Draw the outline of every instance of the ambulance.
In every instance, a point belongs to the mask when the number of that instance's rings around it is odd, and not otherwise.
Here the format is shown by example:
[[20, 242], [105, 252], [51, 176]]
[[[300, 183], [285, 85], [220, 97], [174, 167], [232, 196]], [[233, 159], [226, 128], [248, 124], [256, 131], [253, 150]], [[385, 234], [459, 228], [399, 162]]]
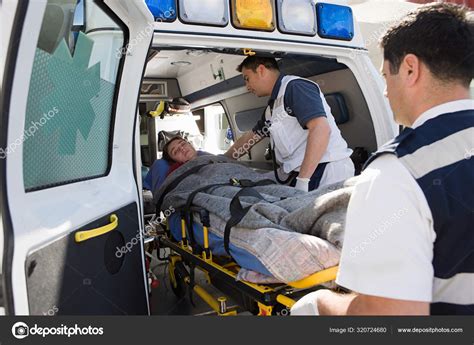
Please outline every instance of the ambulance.
[[[146, 256], [145, 216], [153, 212], [153, 205], [146, 205], [144, 177], [155, 160], [162, 156], [160, 139], [171, 133], [181, 133], [188, 136], [198, 148], [217, 154], [225, 152], [236, 139], [255, 125], [268, 101], [250, 94], [236, 66], [248, 55], [275, 57], [283, 73], [301, 76], [315, 81], [324, 93], [343, 136], [354, 152], [353, 159], [359, 169], [367, 156], [399, 132], [383, 93], [384, 85], [380, 74], [369, 58], [359, 26], [349, 6], [344, 1], [277, 0], [7, 0], [1, 3], [2, 26], [0, 159], [0, 212], [1, 220], [0, 243], [1, 313], [7, 315], [108, 315], [151, 315], [149, 274]], [[254, 169], [271, 171], [272, 163], [265, 154], [269, 142], [266, 138], [239, 160]]]

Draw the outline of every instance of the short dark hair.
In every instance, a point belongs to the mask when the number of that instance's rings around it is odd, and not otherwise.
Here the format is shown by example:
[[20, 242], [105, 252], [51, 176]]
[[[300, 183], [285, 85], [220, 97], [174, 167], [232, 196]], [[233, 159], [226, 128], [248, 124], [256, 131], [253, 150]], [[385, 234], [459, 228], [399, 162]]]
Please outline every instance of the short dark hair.
[[238, 72], [242, 72], [242, 68], [251, 69], [254, 73], [259, 65], [264, 65], [267, 69], [279, 71], [279, 67], [277, 62], [276, 59], [267, 57], [261, 57], [254, 55], [253, 56], [249, 56], [244, 59], [240, 65], [238, 65], [237, 70]]
[[168, 149], [171, 143], [177, 140], [180, 140], [187, 141], [186, 139], [180, 136], [176, 136], [167, 141], [163, 147], [163, 153], [162, 158], [168, 162], [171, 163], [176, 163], [171, 157], [169, 152]]
[[439, 80], [448, 82], [457, 81], [468, 87], [474, 75], [474, 13], [465, 7], [448, 3], [434, 3], [421, 6], [411, 12], [400, 22], [390, 27], [380, 40], [380, 44], [384, 51], [384, 59], [388, 61], [391, 74], [397, 74], [404, 56], [408, 54], [414, 54], [427, 66], [432, 74]]

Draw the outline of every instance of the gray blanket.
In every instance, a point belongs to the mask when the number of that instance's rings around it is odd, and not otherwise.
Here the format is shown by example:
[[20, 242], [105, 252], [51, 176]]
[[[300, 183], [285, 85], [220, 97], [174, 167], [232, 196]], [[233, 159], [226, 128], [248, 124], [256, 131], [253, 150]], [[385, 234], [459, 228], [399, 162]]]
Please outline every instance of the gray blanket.
[[[243, 207], [251, 206], [249, 211], [236, 227], [232, 228], [230, 242], [256, 256], [260, 261], [277, 280], [287, 282], [299, 280], [315, 272], [338, 264], [343, 237], [346, 210], [356, 177], [343, 182], [324, 187], [308, 193], [286, 186], [278, 184], [254, 187], [266, 200], [261, 200], [251, 197], [241, 198]], [[161, 209], [178, 209], [184, 205], [190, 193], [201, 187], [218, 183], [227, 183], [232, 178], [258, 181], [264, 179], [261, 174], [222, 156], [201, 156], [174, 171], [154, 194], [154, 200], [158, 201], [169, 185], [176, 179], [182, 179], [178, 186], [164, 196]], [[229, 185], [212, 188], [204, 193], [198, 193], [192, 203], [211, 212], [211, 231], [222, 238], [226, 222], [230, 217], [230, 203], [232, 198], [242, 188]], [[199, 170], [183, 179], [182, 174], [198, 165], [207, 164]]]

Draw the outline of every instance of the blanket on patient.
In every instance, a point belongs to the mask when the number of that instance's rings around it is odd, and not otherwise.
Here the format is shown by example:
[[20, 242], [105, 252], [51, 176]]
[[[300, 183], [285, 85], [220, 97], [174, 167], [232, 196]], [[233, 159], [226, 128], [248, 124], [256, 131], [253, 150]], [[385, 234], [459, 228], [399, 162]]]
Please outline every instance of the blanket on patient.
[[[278, 280], [286, 283], [302, 279], [318, 271], [338, 264], [343, 238], [346, 210], [356, 178], [350, 179], [307, 193], [288, 186], [276, 184], [254, 187], [266, 200], [249, 197], [241, 197], [242, 207], [251, 206], [248, 212], [236, 226], [231, 229], [230, 242], [252, 253]], [[214, 184], [229, 182], [230, 178], [247, 179], [255, 182], [265, 178], [261, 174], [233, 160], [220, 156], [201, 156], [180, 167], [170, 175], [159, 189], [153, 192], [155, 202], [162, 201], [160, 210], [174, 209], [178, 210], [184, 206], [190, 193], [202, 187]], [[230, 216], [230, 203], [235, 194], [240, 191], [241, 187], [227, 185], [212, 188], [195, 196], [193, 204], [210, 211], [211, 231], [222, 238], [225, 225]], [[183, 174], [199, 165], [207, 164], [183, 179]], [[168, 186], [177, 178], [182, 181], [170, 191], [166, 192]], [[197, 215], [194, 220], [199, 221]]]

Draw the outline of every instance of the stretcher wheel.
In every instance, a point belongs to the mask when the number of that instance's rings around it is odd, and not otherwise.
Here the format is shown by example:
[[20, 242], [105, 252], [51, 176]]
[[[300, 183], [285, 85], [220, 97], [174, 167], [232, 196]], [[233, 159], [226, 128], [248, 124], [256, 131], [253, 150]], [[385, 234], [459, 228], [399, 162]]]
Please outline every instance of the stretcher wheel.
[[186, 288], [187, 286], [185, 282], [184, 283], [184, 278], [176, 268], [173, 268], [173, 272], [176, 282], [176, 287], [174, 286], [171, 278], [171, 274], [169, 275], [171, 288], [173, 292], [177, 298], [182, 298], [185, 296], [186, 292]]

